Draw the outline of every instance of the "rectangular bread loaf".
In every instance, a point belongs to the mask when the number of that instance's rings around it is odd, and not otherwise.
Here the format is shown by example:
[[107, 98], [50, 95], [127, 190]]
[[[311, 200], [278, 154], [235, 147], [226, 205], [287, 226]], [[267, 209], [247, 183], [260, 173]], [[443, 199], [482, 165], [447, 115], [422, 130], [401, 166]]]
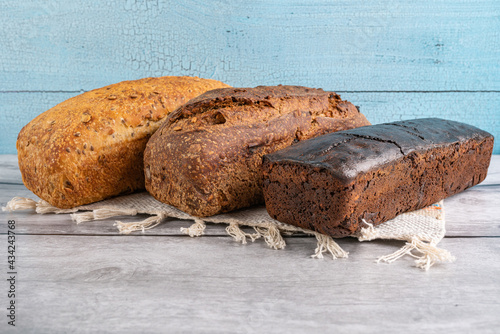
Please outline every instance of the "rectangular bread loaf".
[[299, 143], [293, 146], [265, 156], [263, 160], [263, 188], [267, 211], [274, 219], [335, 237], [342, 237], [354, 234], [363, 226], [362, 221], [376, 225], [391, 219], [404, 212], [422, 208], [479, 183], [486, 177], [493, 146], [493, 136], [475, 127], [457, 122], [434, 118], [396, 122], [364, 127], [325, 135]]
[[263, 203], [261, 184], [261, 170], [262, 156], [306, 139], [332, 132], [370, 124], [353, 104], [340, 99], [339, 95], [319, 89], [295, 86], [261, 86], [254, 88], [226, 88], [210, 91], [192, 100], [172, 113], [148, 142], [144, 155], [146, 188], [156, 199], [196, 216], [208, 216], [241, 208]]
[[19, 134], [17, 142], [18, 160], [24, 184], [39, 197], [59, 208], [69, 208], [90, 203], [123, 193], [144, 188], [143, 160], [143, 152], [149, 138], [158, 128], [162, 120], [172, 111], [189, 100], [209, 90], [229, 86], [218, 81], [193, 77], [168, 76], [164, 77], [126, 81], [89, 91], [64, 101], [38, 116], [23, 128]]

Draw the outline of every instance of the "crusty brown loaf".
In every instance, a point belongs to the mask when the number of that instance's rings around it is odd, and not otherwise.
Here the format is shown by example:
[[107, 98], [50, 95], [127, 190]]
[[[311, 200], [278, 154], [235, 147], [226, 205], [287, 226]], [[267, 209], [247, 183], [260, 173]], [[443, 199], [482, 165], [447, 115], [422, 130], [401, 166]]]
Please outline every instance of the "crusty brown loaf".
[[229, 88], [210, 91], [192, 100], [172, 113], [148, 142], [144, 156], [145, 162], [146, 189], [157, 199], [196, 216], [208, 216], [256, 204], [263, 203], [260, 169], [263, 155], [291, 145], [292, 143], [331, 132], [370, 124], [352, 103], [341, 100], [337, 94], [317, 89], [293, 86], [262, 86], [254, 88]]
[[37, 195], [51, 204], [60, 208], [69, 208], [97, 201], [126, 192], [144, 188], [143, 159], [143, 152], [148, 139], [155, 132], [163, 118], [176, 108], [191, 99], [209, 90], [229, 86], [217, 81], [192, 77], [179, 77], [171, 76], [122, 82], [87, 92], [67, 100], [41, 114], [24, 127], [19, 134], [17, 142], [18, 158], [24, 184]]
[[358, 232], [365, 222], [375, 225], [385, 222], [404, 212], [423, 208], [481, 182], [486, 177], [493, 146], [493, 135], [467, 124], [433, 118], [382, 124], [329, 134], [306, 141], [263, 157], [263, 187], [267, 211], [274, 219], [335, 237], [344, 237]]

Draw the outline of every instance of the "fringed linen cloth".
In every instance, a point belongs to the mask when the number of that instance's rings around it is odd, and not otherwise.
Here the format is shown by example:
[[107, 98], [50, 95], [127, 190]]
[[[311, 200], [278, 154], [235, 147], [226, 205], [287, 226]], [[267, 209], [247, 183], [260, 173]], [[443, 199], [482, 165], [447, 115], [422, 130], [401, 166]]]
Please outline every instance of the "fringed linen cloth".
[[[182, 232], [192, 237], [203, 236], [206, 222], [213, 223], [227, 224], [226, 232], [237, 241], [246, 244], [248, 239], [252, 241], [262, 238], [272, 249], [283, 249], [286, 245], [283, 235], [302, 233], [315, 236], [317, 240], [317, 246], [312, 257], [323, 258], [323, 253], [328, 253], [334, 258], [347, 258], [348, 254], [330, 237], [319, 233], [279, 222], [271, 218], [263, 206], [249, 208], [228, 213], [202, 218], [195, 217], [166, 204], [159, 202], [146, 192], [131, 194], [69, 209], [60, 209], [52, 206], [44, 200], [36, 201], [28, 198], [14, 197], [2, 210], [9, 211], [31, 209], [40, 214], [71, 214], [71, 218], [78, 224], [88, 221], [106, 219], [118, 216], [133, 216], [139, 214], [147, 214], [152, 216], [142, 221], [127, 223], [116, 221], [115, 225], [121, 234], [129, 234], [136, 231], [144, 232], [158, 225], [168, 217], [189, 220], [194, 220], [194, 224], [186, 228], [180, 228]], [[351, 235], [361, 241], [365, 241], [377, 239], [393, 239], [406, 241], [405, 245], [400, 249], [392, 254], [379, 257], [376, 262], [384, 261], [390, 263], [406, 255], [414, 256], [417, 267], [427, 270], [437, 262], [450, 262], [455, 259], [448, 251], [437, 247], [445, 234], [445, 225], [443, 201], [423, 209], [402, 214], [395, 218], [382, 224], [374, 226], [364, 221], [365, 225], [357, 235]], [[241, 230], [242, 225], [254, 228], [254, 233], [247, 233]]]

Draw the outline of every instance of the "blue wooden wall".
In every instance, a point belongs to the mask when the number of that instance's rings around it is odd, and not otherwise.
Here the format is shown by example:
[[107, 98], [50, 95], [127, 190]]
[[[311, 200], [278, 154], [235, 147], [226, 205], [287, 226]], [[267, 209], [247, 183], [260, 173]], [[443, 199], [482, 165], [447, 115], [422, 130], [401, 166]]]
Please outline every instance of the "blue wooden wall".
[[[500, 0], [375, 1], [279, 0], [266, 1], [260, 0], [159, 0], [155, 1], [111, 0], [104, 1], [92, 0], [2, 0], [0, 6], [0, 153], [15, 153], [15, 141], [20, 128], [35, 116], [58, 103], [81, 92], [124, 80], [166, 75], [190, 75], [221, 80], [233, 86], [295, 84], [334, 90], [358, 106], [373, 123], [430, 116], [444, 117], [473, 124], [500, 137]], [[495, 153], [500, 153], [500, 145], [496, 144]]]

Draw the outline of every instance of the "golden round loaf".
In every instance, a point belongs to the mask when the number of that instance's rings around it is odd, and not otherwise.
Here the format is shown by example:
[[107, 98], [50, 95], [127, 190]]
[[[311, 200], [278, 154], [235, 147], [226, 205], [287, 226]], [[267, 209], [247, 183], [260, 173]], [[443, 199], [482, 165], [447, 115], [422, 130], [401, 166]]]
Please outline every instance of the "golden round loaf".
[[36, 195], [58, 208], [69, 208], [98, 201], [110, 197], [144, 188], [143, 153], [148, 139], [158, 128], [163, 118], [178, 107], [195, 97], [209, 90], [230, 86], [218, 81], [193, 77], [166, 76], [122, 82], [90, 91], [66, 100], [38, 116], [23, 128], [18, 135], [17, 146], [19, 164], [24, 184]]

